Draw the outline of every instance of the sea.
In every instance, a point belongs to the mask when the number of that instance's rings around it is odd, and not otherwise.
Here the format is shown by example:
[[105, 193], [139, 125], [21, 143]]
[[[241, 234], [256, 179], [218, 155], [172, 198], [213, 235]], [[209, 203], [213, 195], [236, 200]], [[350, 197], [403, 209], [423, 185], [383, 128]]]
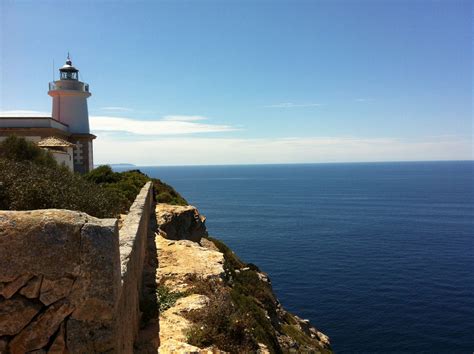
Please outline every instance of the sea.
[[275, 293], [286, 309], [307, 320], [330, 337], [334, 350], [339, 353], [385, 353], [389, 352], [420, 353], [472, 353], [474, 349], [474, 161], [412, 162], [208, 166], [166, 167], [139, 167], [142, 171], [171, 185], [206, 216], [209, 234], [222, 240], [244, 261], [254, 263], [270, 276]]

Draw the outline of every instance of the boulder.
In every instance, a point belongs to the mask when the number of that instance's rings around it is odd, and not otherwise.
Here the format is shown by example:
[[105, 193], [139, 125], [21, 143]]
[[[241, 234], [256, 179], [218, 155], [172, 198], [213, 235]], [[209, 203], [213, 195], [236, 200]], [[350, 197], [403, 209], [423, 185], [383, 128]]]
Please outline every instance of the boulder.
[[199, 214], [198, 210], [193, 206], [179, 206], [159, 203], [156, 207], [156, 214], [158, 227], [161, 235], [167, 239], [174, 240], [190, 240], [196, 242], [200, 242], [201, 238], [207, 236], [207, 233], [205, 223], [206, 218]]

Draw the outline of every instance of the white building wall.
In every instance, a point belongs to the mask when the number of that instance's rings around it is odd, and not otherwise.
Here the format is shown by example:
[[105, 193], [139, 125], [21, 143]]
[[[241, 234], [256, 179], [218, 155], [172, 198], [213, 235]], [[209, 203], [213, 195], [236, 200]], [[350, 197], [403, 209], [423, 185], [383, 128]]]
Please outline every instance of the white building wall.
[[72, 152], [72, 148], [68, 148], [67, 150], [69, 150], [67, 152], [59, 151], [49, 150], [56, 161], [59, 165], [64, 165], [71, 171], [75, 170], [74, 169]]

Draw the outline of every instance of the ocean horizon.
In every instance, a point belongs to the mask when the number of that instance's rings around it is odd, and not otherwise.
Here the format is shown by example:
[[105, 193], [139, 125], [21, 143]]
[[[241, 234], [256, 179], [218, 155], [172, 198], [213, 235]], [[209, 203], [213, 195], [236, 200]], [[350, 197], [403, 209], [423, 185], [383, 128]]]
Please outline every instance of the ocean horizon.
[[225, 164], [172, 164], [144, 165], [129, 163], [111, 163], [95, 164], [94, 168], [104, 165], [108, 165], [119, 171], [124, 171], [130, 169], [131, 167], [136, 168], [148, 168], [171, 167], [214, 167], [237, 166], [273, 166], [296, 165], [309, 165], [354, 164], [387, 164], [391, 163], [395, 164], [400, 163], [430, 163], [434, 162], [439, 163], [466, 162], [474, 162], [474, 159], [469, 160], [463, 159], [457, 160], [412, 160], [414, 161], [406, 160], [380, 161], [354, 161], [332, 162], [309, 162], [275, 163], [247, 163]]
[[424, 161], [420, 162], [395, 162], [185, 166], [132, 166], [171, 185], [206, 216], [209, 234], [226, 242], [244, 261], [254, 263], [270, 276], [276, 294], [285, 308], [312, 323], [329, 336], [335, 352], [470, 352], [474, 347], [474, 275], [472, 269], [474, 262], [474, 161]]

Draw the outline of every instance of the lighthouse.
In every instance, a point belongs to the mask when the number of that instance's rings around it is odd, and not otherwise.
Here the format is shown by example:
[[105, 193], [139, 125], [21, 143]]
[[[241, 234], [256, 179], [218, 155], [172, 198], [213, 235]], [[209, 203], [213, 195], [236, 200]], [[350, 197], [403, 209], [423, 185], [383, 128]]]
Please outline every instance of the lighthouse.
[[68, 55], [65, 65], [59, 69], [60, 75], [60, 79], [50, 83], [48, 93], [52, 98], [53, 102], [52, 109], [52, 118], [64, 124], [68, 125], [70, 133], [89, 134], [89, 123], [87, 102], [87, 98], [91, 96], [89, 89], [89, 85], [80, 81], [78, 77], [80, 71], [74, 67]]
[[59, 80], [49, 83], [49, 88], [48, 95], [52, 97], [52, 119], [68, 127], [68, 132], [71, 134], [68, 140], [76, 145], [74, 152], [74, 171], [83, 173], [87, 172], [93, 168], [93, 148], [92, 143], [95, 136], [90, 133], [87, 100], [91, 95], [88, 84], [79, 80], [79, 70], [73, 66], [69, 53], [66, 62], [59, 70], [60, 76]]

